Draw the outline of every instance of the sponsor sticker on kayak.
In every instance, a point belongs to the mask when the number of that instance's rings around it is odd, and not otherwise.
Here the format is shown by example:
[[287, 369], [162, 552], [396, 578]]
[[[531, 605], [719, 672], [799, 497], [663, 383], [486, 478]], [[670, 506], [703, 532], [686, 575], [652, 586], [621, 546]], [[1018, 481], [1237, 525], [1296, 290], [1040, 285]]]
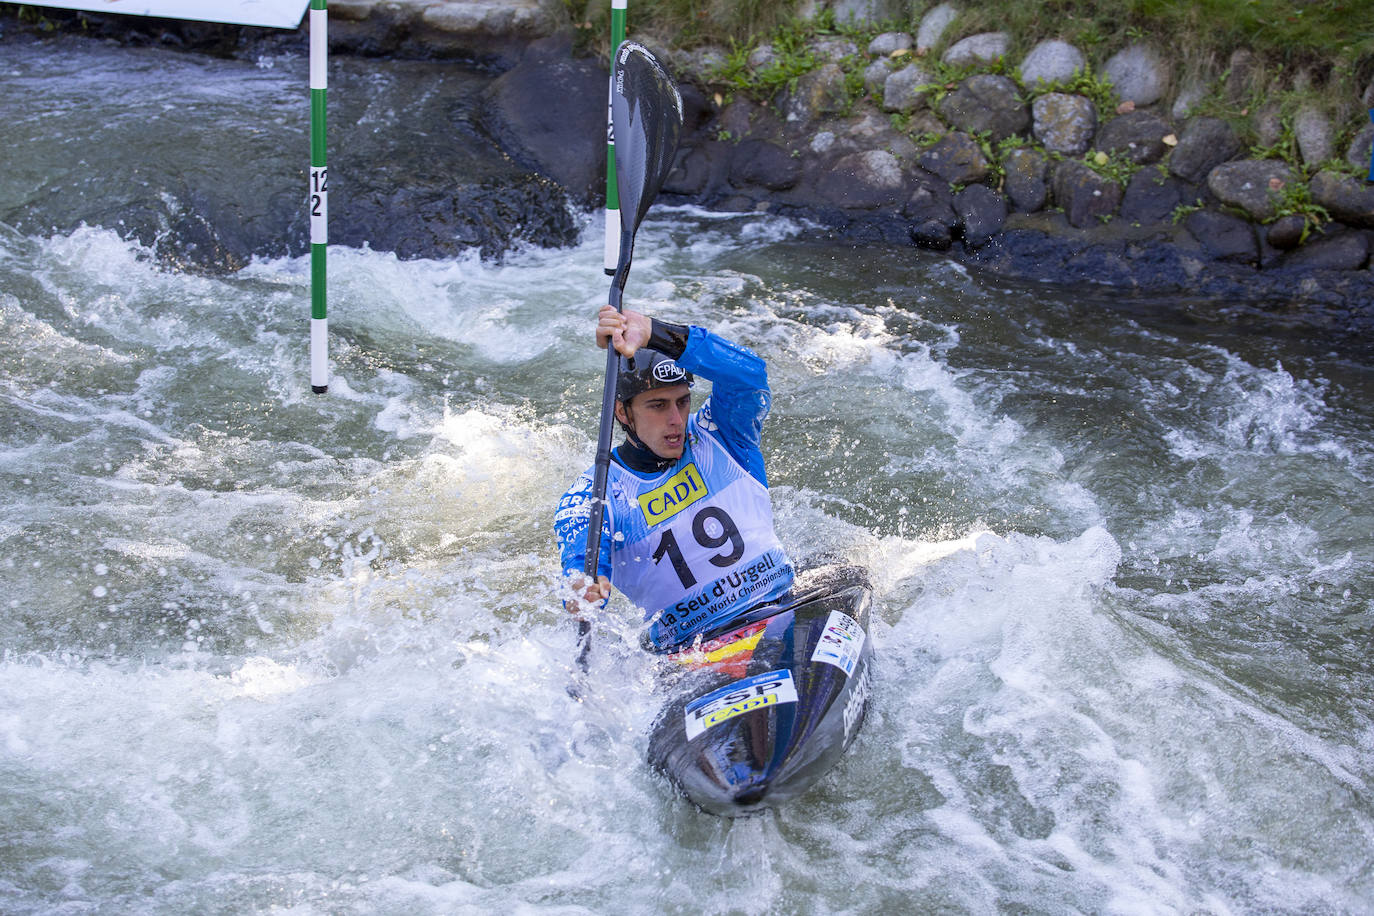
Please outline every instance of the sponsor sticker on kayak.
[[744, 713], [774, 705], [798, 702], [796, 688], [789, 670], [784, 669], [757, 675], [732, 683], [687, 703], [684, 713], [686, 736], [689, 741], [712, 727]]
[[821, 637], [811, 656], [811, 662], [821, 662], [833, 665], [844, 671], [847, 676], [852, 676], [866, 638], [866, 635], [858, 621], [843, 612], [837, 610], [831, 612]]

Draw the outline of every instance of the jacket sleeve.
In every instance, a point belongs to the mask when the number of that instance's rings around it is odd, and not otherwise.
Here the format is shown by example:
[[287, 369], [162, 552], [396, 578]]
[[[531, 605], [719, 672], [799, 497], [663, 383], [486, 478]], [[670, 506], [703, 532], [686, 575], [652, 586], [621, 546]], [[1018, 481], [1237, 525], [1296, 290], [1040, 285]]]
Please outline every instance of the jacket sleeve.
[[766, 487], [767, 481], [761, 446], [761, 427], [771, 407], [771, 393], [768, 382], [766, 362], [749, 349], [699, 327], [691, 326], [683, 353], [676, 360], [680, 367], [712, 381], [712, 393], [696, 413], [698, 424], [718, 437], [735, 459], [756, 479]]
[[[554, 517], [554, 529], [559, 545], [562, 570], [565, 576], [584, 573], [588, 530], [593, 499], [593, 476], [590, 470], [581, 475], [561, 498]], [[603, 512], [598, 575], [611, 576], [611, 538], [610, 511]]]

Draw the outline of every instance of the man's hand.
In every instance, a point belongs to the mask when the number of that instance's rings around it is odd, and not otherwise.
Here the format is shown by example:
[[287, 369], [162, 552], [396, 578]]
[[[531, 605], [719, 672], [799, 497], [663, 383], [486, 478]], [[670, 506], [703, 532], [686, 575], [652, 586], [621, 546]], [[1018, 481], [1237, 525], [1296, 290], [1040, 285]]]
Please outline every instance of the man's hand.
[[605, 349], [609, 339], [613, 344], [616, 351], [626, 358], [632, 358], [638, 349], [647, 344], [652, 332], [652, 324], [648, 317], [640, 313], [629, 310], [619, 312], [610, 305], [602, 306], [598, 314], [598, 322], [596, 330], [596, 339], [598, 347]]
[[569, 579], [569, 585], [575, 595], [575, 601], [568, 605], [569, 611], [575, 615], [579, 615], [584, 611], [594, 609], [600, 602], [609, 598], [611, 590], [610, 580], [605, 576], [597, 576], [594, 581], [590, 580], [584, 575], [579, 575]]

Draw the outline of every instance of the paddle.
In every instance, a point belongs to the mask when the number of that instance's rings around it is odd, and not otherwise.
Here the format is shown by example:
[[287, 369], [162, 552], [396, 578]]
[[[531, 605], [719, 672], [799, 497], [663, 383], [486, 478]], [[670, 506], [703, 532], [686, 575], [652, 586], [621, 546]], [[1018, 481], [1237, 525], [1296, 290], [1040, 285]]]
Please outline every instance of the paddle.
[[[616, 51], [611, 67], [611, 114], [616, 153], [616, 181], [622, 215], [618, 261], [609, 292], [609, 303], [619, 311], [631, 263], [636, 231], [672, 166], [682, 125], [682, 101], [675, 84], [661, 64], [642, 45], [626, 41]], [[608, 345], [585, 568], [585, 573], [593, 582], [597, 575], [612, 437], [615, 395], [620, 359], [613, 345]], [[579, 618], [577, 665], [585, 672], [590, 644], [590, 621]]]

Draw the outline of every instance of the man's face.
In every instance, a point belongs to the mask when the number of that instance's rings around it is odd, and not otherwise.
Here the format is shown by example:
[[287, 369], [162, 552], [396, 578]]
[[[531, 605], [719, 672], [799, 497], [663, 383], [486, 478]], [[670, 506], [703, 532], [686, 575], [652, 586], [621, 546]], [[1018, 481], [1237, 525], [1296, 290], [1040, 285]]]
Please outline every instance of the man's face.
[[690, 391], [686, 383], [667, 387], [653, 389], [635, 396], [628, 405], [618, 402], [615, 407], [617, 419], [632, 429], [642, 442], [661, 459], [677, 460], [683, 453], [685, 442], [685, 427], [690, 411]]

